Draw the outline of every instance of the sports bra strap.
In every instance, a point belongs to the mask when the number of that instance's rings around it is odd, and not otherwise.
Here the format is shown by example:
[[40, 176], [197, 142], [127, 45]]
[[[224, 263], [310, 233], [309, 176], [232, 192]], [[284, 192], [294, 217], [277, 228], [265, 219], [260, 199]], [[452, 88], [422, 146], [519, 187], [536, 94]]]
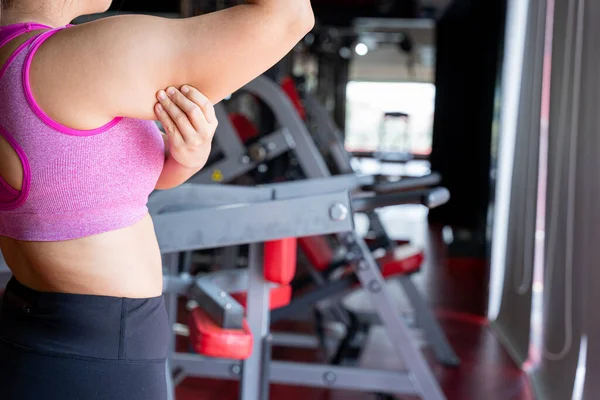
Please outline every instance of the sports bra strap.
[[0, 27], [0, 48], [6, 44], [17, 37], [23, 34], [30, 32], [34, 30], [47, 29], [51, 29], [48, 26], [36, 23], [21, 23]]

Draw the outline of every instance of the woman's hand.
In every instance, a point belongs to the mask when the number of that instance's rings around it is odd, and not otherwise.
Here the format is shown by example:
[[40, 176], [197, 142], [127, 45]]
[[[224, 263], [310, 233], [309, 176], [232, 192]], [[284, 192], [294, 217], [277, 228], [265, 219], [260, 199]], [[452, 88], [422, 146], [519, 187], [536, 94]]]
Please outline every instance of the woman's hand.
[[158, 102], [155, 106], [155, 113], [157, 118], [163, 126], [167, 134], [165, 140], [166, 158], [162, 173], [157, 182], [156, 189], [163, 190], [178, 186], [186, 181], [204, 166], [210, 155], [212, 140], [218, 124], [214, 108], [208, 98], [195, 88], [185, 84], [180, 90], [170, 87], [157, 93]]
[[158, 119], [162, 124], [168, 136], [168, 154], [182, 166], [191, 169], [201, 169], [205, 164], [210, 152], [212, 140], [218, 124], [213, 105], [203, 94], [196, 89], [188, 85], [183, 85], [180, 90], [170, 86], [166, 91], [162, 90], [157, 93], [158, 102], [155, 107], [155, 112]]

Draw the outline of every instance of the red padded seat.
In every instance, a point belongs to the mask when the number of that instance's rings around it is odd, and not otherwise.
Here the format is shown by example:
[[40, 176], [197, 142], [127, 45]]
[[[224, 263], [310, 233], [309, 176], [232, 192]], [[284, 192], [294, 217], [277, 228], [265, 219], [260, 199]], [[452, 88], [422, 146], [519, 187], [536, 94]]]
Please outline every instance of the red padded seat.
[[[272, 310], [283, 307], [289, 304], [291, 300], [292, 296], [292, 289], [290, 285], [273, 285], [270, 289], [270, 295], [269, 299], [270, 309]], [[241, 305], [245, 308], [247, 307], [247, 292], [243, 292], [231, 293], [229, 294]]]
[[[297, 238], [287, 238], [274, 241], [266, 242], [264, 248], [263, 272], [266, 281], [273, 283], [270, 288], [270, 309], [277, 309], [289, 304], [292, 296], [292, 287], [289, 285], [295, 276], [297, 260]], [[244, 307], [247, 307], [247, 290], [230, 292], [230, 295]]]
[[331, 264], [334, 259], [334, 254], [325, 236], [311, 236], [298, 239], [298, 243], [303, 252], [306, 256], [311, 264], [316, 270], [321, 271], [325, 270]]
[[[403, 241], [398, 241], [398, 245], [393, 251], [387, 252], [376, 258], [382, 269], [382, 274], [386, 277], [414, 273], [420, 270], [424, 257], [423, 251]], [[298, 239], [300, 247], [313, 267], [319, 271], [323, 271], [331, 264], [334, 259], [334, 254], [325, 236], [312, 236]]]
[[190, 330], [190, 343], [196, 353], [209, 357], [242, 360], [248, 359], [252, 353], [253, 339], [251, 332], [245, 320], [243, 330], [230, 330], [219, 327], [200, 307], [197, 307], [191, 311], [188, 323]]
[[407, 275], [420, 271], [424, 258], [424, 252], [420, 249], [411, 245], [403, 245], [395, 248], [393, 252], [388, 252], [376, 259], [381, 267], [384, 278], [400, 275]]
[[297, 238], [286, 238], [278, 240], [264, 243], [264, 259], [263, 264], [264, 276], [267, 281], [283, 285], [289, 285], [295, 276], [297, 260]]

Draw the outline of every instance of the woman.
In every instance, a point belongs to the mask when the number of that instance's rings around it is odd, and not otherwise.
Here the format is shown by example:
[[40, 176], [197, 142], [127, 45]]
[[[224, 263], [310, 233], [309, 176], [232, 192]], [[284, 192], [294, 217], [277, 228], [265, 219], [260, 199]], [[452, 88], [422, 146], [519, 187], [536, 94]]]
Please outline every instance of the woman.
[[[312, 28], [314, 21], [309, 0], [249, 0], [247, 4], [195, 18], [174, 20], [145, 16], [118, 16], [72, 27], [66, 25], [78, 16], [107, 10], [110, 0], [2, 0], [0, 41], [0, 247], [14, 275], [5, 292], [0, 317], [0, 398], [4, 400], [51, 399], [165, 400], [166, 392], [164, 375], [168, 327], [162, 297], [161, 257], [146, 203], [151, 190], [176, 187], [200, 169], [206, 161], [217, 119], [210, 103], [216, 103], [276, 63]], [[168, 129], [166, 145], [152, 120], [157, 116]]]

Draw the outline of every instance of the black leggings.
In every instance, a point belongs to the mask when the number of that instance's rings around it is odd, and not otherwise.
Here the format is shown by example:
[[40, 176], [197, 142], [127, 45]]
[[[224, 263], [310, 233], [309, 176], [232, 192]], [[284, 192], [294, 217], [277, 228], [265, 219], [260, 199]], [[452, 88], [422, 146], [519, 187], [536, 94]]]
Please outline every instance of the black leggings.
[[168, 341], [168, 320], [162, 296], [148, 299], [129, 299], [99, 296], [36, 292], [22, 285], [13, 278], [9, 283], [4, 294], [0, 314], [0, 400], [165, 400], [167, 396], [165, 369]]

